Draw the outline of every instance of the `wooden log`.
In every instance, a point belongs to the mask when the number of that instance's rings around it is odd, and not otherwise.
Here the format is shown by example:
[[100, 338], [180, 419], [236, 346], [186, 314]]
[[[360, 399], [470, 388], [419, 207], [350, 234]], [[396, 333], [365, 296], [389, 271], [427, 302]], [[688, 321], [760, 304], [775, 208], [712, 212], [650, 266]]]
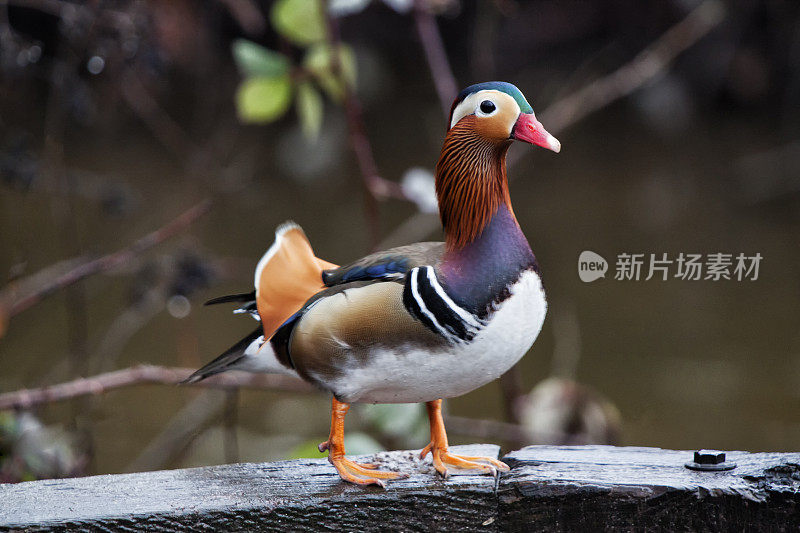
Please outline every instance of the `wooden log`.
[[[362, 487], [342, 482], [326, 458], [255, 464], [238, 464], [177, 470], [29, 482], [12, 485], [0, 485], [0, 529], [92, 531], [135, 530], [158, 532], [189, 531], [297, 531], [304, 530], [373, 531], [402, 530], [410, 531], [481, 530], [483, 522], [496, 520], [497, 507], [495, 501], [496, 480], [490, 476], [452, 476], [447, 482], [435, 476], [429, 458], [424, 462], [417, 460], [418, 452], [383, 452], [360, 460], [382, 464], [382, 468], [412, 473], [409, 479], [391, 481], [385, 490], [373, 486]], [[466, 455], [498, 456], [499, 447], [491, 445], [453, 446], [454, 451]]]
[[[342, 483], [325, 459], [234, 465], [0, 485], [0, 530], [59, 530], [82, 531], [141, 530], [162, 532], [208, 530], [289, 531], [325, 529], [347, 531], [593, 531], [597, 530], [740, 531], [745, 530], [792, 531], [800, 529], [800, 454], [728, 452], [728, 458], [739, 465], [729, 472], [695, 472], [683, 467], [692, 457], [692, 452], [630, 447], [588, 446], [563, 447], [533, 446], [511, 453], [505, 459], [513, 469], [496, 480], [487, 476], [463, 475], [444, 480], [434, 476], [429, 458], [421, 463], [412, 452], [387, 452], [366, 460], [382, 463], [384, 467], [413, 473], [409, 479], [390, 482], [385, 490]], [[497, 456], [498, 447], [489, 445], [454, 447], [456, 454]]]
[[727, 460], [738, 464], [734, 470], [719, 472], [697, 472], [683, 466], [693, 459], [693, 452], [634, 447], [592, 446], [568, 447], [531, 446], [507, 455], [504, 459], [513, 469], [501, 478], [498, 490], [500, 529], [506, 531], [528, 531], [551, 530], [578, 531], [612, 530], [641, 531], [800, 531], [800, 453], [764, 453], [726, 452]]

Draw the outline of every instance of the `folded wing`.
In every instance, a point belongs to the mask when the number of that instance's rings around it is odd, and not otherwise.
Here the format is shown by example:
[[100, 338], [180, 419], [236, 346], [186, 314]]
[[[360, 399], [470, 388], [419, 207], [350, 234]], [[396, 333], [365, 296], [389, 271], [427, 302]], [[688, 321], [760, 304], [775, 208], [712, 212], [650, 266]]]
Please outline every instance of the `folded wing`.
[[[408, 271], [418, 266], [438, 263], [444, 251], [444, 243], [431, 242], [399, 247], [369, 255], [353, 263], [341, 267], [316, 257], [306, 236], [300, 226], [292, 222], [286, 222], [277, 228], [274, 242], [261, 259], [256, 267], [253, 292], [221, 297], [210, 300], [207, 304], [234, 302], [242, 304], [235, 312], [248, 313], [261, 322], [261, 327], [191, 376], [187, 381], [195, 381], [217, 373], [232, 369], [255, 371], [294, 373], [295, 365], [290, 352], [292, 333], [311, 307], [323, 300], [376, 283], [388, 282], [400, 289]], [[349, 313], [342, 309], [341, 320], [350, 323]], [[400, 310], [403, 302], [398, 295], [396, 304]], [[335, 304], [331, 309], [333, 315], [339, 315]], [[337, 323], [337, 316], [329, 316], [329, 320]], [[380, 301], [375, 301], [376, 306], [386, 306]], [[364, 320], [359, 330], [371, 321]]]
[[440, 260], [445, 249], [444, 242], [423, 242], [391, 249], [371, 254], [350, 264], [323, 271], [322, 278], [325, 285], [330, 287], [344, 283], [369, 280], [382, 281], [399, 280], [404, 278], [407, 272], [415, 267], [435, 264]]

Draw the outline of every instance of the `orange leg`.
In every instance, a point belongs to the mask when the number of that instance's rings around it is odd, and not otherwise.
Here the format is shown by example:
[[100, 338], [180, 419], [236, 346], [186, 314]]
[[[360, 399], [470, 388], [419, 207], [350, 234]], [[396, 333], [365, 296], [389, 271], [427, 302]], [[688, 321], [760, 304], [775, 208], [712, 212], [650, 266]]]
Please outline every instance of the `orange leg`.
[[340, 402], [334, 397], [332, 401], [332, 411], [330, 435], [328, 440], [319, 444], [318, 448], [320, 452], [329, 451], [328, 461], [336, 468], [342, 480], [362, 485], [368, 485], [373, 484], [385, 487], [383, 479], [395, 479], [408, 477], [407, 474], [377, 470], [377, 464], [360, 464], [345, 458], [344, 435], [344, 422], [345, 416], [349, 409], [349, 404]]
[[433, 465], [440, 474], [446, 478], [448, 477], [448, 466], [461, 470], [475, 470], [494, 475], [499, 471], [508, 471], [509, 467], [505, 463], [489, 457], [482, 457], [460, 456], [448, 453], [448, 442], [441, 412], [442, 399], [426, 403], [430, 423], [431, 435], [431, 442], [421, 451], [420, 458], [424, 458], [428, 453], [432, 452]]

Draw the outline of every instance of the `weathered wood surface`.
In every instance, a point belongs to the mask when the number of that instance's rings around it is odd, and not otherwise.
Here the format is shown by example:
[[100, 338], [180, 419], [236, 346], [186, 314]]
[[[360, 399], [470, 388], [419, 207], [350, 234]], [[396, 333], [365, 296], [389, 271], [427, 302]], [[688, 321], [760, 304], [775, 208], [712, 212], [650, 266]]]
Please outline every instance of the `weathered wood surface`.
[[502, 477], [498, 490], [500, 529], [510, 531], [534, 531], [545, 529], [576, 531], [612, 530], [663, 531], [800, 531], [800, 453], [763, 453], [727, 452], [727, 460], [738, 464], [734, 470], [723, 472], [697, 472], [684, 467], [685, 463], [692, 460], [692, 452], [648, 448], [603, 446], [557, 447], [532, 446], [509, 454], [504, 459], [513, 469]]
[[[32, 482], [0, 486], [0, 528], [87, 531], [130, 529], [152, 531], [289, 531], [308, 530], [369, 531], [404, 530], [409, 531], [476, 530], [486, 521], [498, 518], [495, 497], [496, 480], [488, 476], [453, 476], [447, 481], [436, 478], [429, 463], [416, 460], [412, 452], [387, 452], [369, 460], [412, 474], [410, 478], [390, 482], [386, 491], [376, 487], [361, 487], [342, 482], [326, 458], [255, 464], [237, 464], [212, 467]], [[453, 448], [466, 455], [498, 456], [499, 448], [490, 444]]]
[[[800, 454], [728, 452], [728, 458], [739, 465], [728, 472], [694, 472], [683, 467], [693, 452], [643, 448], [596, 446], [559, 447], [533, 446], [511, 453], [505, 459], [513, 469], [497, 480], [484, 476], [454, 476], [445, 481], [433, 475], [429, 462], [416, 461], [411, 451], [379, 454], [376, 461], [413, 474], [409, 479], [391, 482], [385, 491], [375, 487], [359, 487], [341, 482], [325, 459], [225, 466], [0, 485], [0, 529], [101, 531], [106, 530], [190, 531], [248, 530], [257, 531], [338, 530], [343, 531], [533, 531], [542, 530], [795, 531], [800, 530]], [[487, 444], [455, 448], [458, 453], [496, 456], [498, 448]]]

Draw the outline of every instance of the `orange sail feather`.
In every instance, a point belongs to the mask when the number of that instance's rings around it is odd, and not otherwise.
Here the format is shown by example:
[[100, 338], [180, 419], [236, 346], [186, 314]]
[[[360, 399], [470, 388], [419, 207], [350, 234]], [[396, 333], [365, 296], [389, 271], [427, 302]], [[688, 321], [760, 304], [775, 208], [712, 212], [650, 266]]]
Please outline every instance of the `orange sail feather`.
[[265, 338], [270, 338], [281, 324], [302, 307], [309, 298], [324, 288], [322, 277], [322, 271], [338, 266], [316, 257], [304, 232], [298, 225], [289, 222], [280, 226], [276, 232], [276, 238], [274, 243], [258, 263], [255, 276], [257, 309], [262, 322]]

